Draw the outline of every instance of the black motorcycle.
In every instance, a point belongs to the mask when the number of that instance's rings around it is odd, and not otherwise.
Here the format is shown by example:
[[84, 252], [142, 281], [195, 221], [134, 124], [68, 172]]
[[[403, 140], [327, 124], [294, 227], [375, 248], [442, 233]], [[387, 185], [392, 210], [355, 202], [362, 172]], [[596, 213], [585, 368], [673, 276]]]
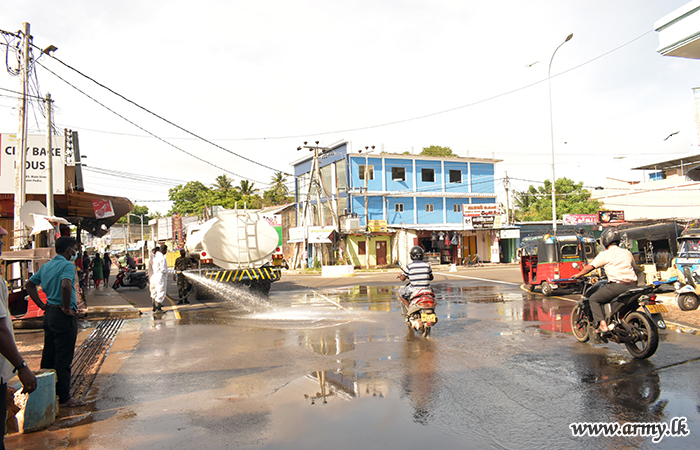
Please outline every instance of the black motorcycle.
[[119, 265], [119, 271], [113, 284], [112, 288], [116, 290], [120, 287], [137, 287], [140, 289], [144, 289], [148, 283], [148, 278], [145, 272], [137, 272], [127, 267]]
[[[611, 341], [625, 345], [632, 356], [639, 359], [643, 359], [651, 357], [657, 349], [659, 341], [659, 329], [665, 329], [666, 325], [661, 314], [668, 311], [657, 299], [656, 293], [673, 292], [674, 288], [671, 284], [675, 279], [664, 282], [654, 282], [649, 285], [631, 288], [626, 292], [616, 297], [610, 302], [602, 305], [605, 318], [609, 331], [599, 334], [600, 339], [605, 342]], [[607, 280], [598, 280], [592, 277], [583, 277], [582, 282], [582, 292], [581, 299], [574, 307], [571, 314], [571, 322], [573, 334], [578, 341], [585, 342], [596, 333], [589, 303], [590, 296], [608, 282]]]

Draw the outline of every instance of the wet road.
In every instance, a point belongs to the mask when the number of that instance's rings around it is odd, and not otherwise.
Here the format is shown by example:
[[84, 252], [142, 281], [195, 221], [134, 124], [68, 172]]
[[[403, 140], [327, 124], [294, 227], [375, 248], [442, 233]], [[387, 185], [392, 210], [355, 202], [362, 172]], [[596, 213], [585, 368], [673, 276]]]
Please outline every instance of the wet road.
[[[147, 448], [151, 449], [202, 448], [298, 449], [317, 448], [356, 449], [583, 448], [698, 448], [700, 444], [700, 385], [697, 381], [700, 365], [700, 337], [666, 330], [656, 355], [646, 361], [636, 361], [619, 344], [581, 345], [568, 332], [571, 301], [523, 292], [516, 282], [489, 282], [490, 273], [482, 272], [476, 277], [441, 276], [437, 284], [439, 321], [428, 341], [408, 332], [401, 318], [394, 286], [382, 286], [382, 277], [365, 276], [347, 280], [361, 285], [349, 287], [326, 287], [305, 288], [300, 280], [292, 290], [272, 290], [269, 303], [240, 293], [227, 293], [228, 301], [190, 306], [155, 317], [151, 313], [125, 324], [90, 395], [90, 406], [59, 422], [63, 429], [35, 433], [43, 439], [41, 448]], [[649, 437], [573, 437], [569, 425], [576, 422], [669, 422], [678, 417], [687, 417], [688, 437], [665, 437], [657, 444]]]

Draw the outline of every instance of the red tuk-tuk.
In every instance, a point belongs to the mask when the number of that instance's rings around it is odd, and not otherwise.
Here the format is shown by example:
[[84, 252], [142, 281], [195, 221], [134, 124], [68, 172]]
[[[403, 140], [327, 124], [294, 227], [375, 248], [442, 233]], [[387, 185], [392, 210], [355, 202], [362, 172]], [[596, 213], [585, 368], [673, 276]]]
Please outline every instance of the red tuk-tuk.
[[577, 273], [590, 261], [596, 256], [597, 252], [596, 242], [594, 238], [580, 235], [562, 235], [556, 236], [547, 234], [542, 236], [531, 237], [523, 239], [520, 247], [521, 257], [521, 269], [523, 281], [530, 291], [534, 291], [536, 287], [540, 286], [543, 296], [551, 296], [556, 288], [574, 288], [578, 281], [569, 279]]
[[[43, 320], [44, 311], [37, 306], [29, 297], [24, 285], [30, 276], [37, 272], [42, 265], [52, 259], [56, 254], [54, 248], [38, 248], [25, 250], [2, 252], [0, 259], [2, 266], [2, 274], [7, 283], [9, 295], [8, 300], [8, 305], [14, 326], [18, 328], [27, 327], [40, 327]], [[45, 294], [39, 287], [38, 291], [41, 299], [46, 302]]]

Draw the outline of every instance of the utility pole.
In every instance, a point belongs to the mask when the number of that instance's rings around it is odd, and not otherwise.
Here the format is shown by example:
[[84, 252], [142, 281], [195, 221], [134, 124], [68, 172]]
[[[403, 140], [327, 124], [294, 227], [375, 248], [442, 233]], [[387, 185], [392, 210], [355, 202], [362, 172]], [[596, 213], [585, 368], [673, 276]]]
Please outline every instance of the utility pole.
[[53, 166], [52, 159], [53, 161], [52, 142], [52, 102], [51, 95], [47, 93], [46, 97], [47, 119], [47, 150], [48, 154], [47, 169], [47, 190], [46, 203], [47, 213], [50, 217], [54, 215], [53, 181]]
[[[370, 264], [369, 263], [370, 247], [369, 249], [370, 241], [370, 233], [368, 209], [368, 185], [369, 171], [368, 160], [369, 146], [365, 146], [366, 163], [364, 169], [364, 182], [365, 180], [364, 193], [365, 197], [364, 198], [366, 230], [365, 231], [365, 268], [369, 269]], [[375, 146], [371, 146], [372, 150], [374, 150]]]
[[509, 197], [509, 181], [508, 177], [507, 172], [505, 172], [504, 187], [505, 187], [506, 197], [506, 225], [507, 227], [510, 223], [510, 218]]
[[19, 116], [19, 128], [16, 140], [15, 161], [14, 217], [13, 231], [14, 247], [18, 250], [25, 246], [26, 240], [25, 228], [20, 216], [20, 211], [22, 207], [26, 202], [26, 167], [27, 133], [26, 111], [27, 103], [29, 55], [29, 48], [31, 40], [30, 29], [30, 24], [27, 22], [23, 23], [24, 29], [20, 36], [22, 40], [21, 44], [20, 65], [19, 69], [22, 95], [20, 102], [18, 114]]

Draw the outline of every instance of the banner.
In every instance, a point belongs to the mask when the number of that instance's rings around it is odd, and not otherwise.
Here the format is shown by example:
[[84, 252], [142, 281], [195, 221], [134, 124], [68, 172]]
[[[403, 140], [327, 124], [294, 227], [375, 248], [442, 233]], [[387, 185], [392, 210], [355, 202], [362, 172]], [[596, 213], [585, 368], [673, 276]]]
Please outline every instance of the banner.
[[[48, 152], [46, 148], [46, 135], [27, 135], [26, 173], [26, 194], [46, 194], [47, 190], [48, 160]], [[15, 192], [15, 168], [19, 155], [16, 149], [16, 136], [12, 134], [0, 134], [0, 149], [1, 153], [0, 160], [0, 193], [10, 194]], [[65, 194], [65, 138], [61, 136], [52, 136], [53, 192], [59, 195]]]
[[368, 227], [370, 232], [386, 232], [387, 230], [387, 221], [385, 220], [369, 220], [369, 227]]
[[95, 199], [92, 202], [95, 215], [96, 219], [101, 219], [111, 217], [115, 215], [112, 203], [109, 200]]
[[182, 216], [180, 214], [172, 215], [172, 226], [173, 246], [174, 246], [173, 250], [179, 250], [184, 248], [184, 244], [185, 236], [183, 236]]
[[598, 214], [563, 214], [563, 223], [566, 225], [579, 225], [583, 224], [588, 225], [596, 225], [598, 222]]
[[308, 227], [308, 243], [312, 244], [315, 243], [331, 243], [330, 236], [336, 229], [332, 226], [316, 227]]

